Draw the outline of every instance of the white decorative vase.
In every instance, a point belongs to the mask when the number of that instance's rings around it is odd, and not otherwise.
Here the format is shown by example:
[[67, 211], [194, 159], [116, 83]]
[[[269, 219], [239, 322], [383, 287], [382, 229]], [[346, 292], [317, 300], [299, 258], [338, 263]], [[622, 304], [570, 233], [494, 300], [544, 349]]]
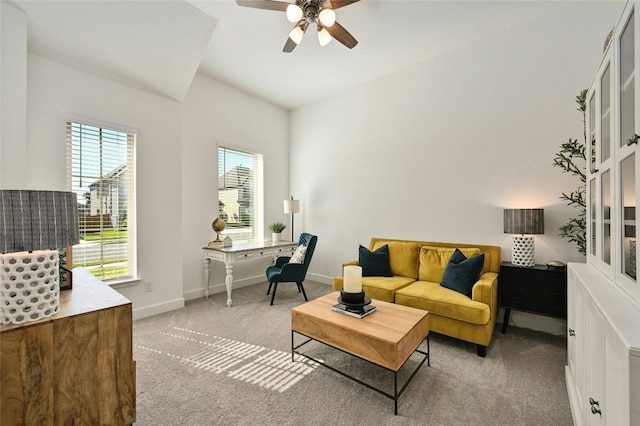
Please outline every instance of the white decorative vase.
[[40, 251], [11, 253], [0, 255], [0, 324], [20, 324], [50, 317], [59, 312], [59, 254], [57, 250], [38, 250]]
[[272, 233], [272, 241], [274, 242], [281, 241], [282, 239], [282, 233]]
[[534, 244], [533, 237], [529, 236], [513, 236], [512, 253], [512, 264], [517, 266], [532, 267], [535, 265], [534, 260]]

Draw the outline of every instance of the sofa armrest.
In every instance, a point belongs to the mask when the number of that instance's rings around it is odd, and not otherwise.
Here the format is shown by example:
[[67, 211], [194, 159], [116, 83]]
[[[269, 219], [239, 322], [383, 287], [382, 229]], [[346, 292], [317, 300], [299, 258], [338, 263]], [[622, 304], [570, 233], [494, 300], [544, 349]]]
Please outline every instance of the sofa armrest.
[[498, 274], [494, 272], [486, 272], [480, 276], [479, 280], [475, 283], [472, 292], [472, 300], [484, 303], [489, 305], [492, 315], [492, 316], [497, 315], [497, 311], [498, 279], [497, 281]]
[[342, 264], [343, 274], [344, 276], [344, 267], [349, 266], [359, 266], [359, 261], [355, 260], [347, 262], [346, 262]]

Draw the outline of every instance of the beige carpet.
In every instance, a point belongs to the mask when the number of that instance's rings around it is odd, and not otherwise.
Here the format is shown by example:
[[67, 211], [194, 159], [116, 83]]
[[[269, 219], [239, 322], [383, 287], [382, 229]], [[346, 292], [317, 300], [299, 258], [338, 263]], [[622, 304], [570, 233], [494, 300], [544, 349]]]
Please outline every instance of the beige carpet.
[[[280, 284], [274, 306], [270, 306], [265, 284], [233, 290], [233, 307], [226, 308], [226, 293], [190, 302], [183, 309], [134, 322], [134, 354], [137, 364], [137, 425], [317, 425], [336, 424], [371, 425], [571, 425], [572, 421], [565, 384], [566, 344], [564, 338], [512, 327], [503, 336], [497, 327], [486, 358], [477, 357], [474, 345], [432, 333], [430, 338], [431, 366], [425, 364], [400, 398], [397, 417], [393, 413], [393, 401], [338, 374], [304, 359], [291, 362], [290, 309], [304, 301], [294, 284]], [[360, 378], [393, 393], [393, 375], [388, 371], [318, 343], [305, 345], [305, 351]], [[329, 286], [307, 281], [305, 288], [310, 299], [331, 291]], [[401, 384], [419, 361], [419, 356], [413, 355], [398, 376]]]

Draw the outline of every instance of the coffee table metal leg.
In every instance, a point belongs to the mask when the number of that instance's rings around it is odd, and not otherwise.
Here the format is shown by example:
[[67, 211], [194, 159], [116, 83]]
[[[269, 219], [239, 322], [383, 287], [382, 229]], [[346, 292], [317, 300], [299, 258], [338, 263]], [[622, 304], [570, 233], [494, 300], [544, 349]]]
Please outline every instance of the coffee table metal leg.
[[394, 372], [394, 415], [397, 415], [398, 413], [398, 398], [397, 379], [397, 372]]
[[[414, 352], [424, 355], [421, 361], [406, 381], [399, 392], [397, 380], [398, 371], [391, 370], [382, 366], [378, 366], [394, 373], [394, 394], [392, 395], [361, 380], [325, 363], [325, 362], [307, 354], [298, 351], [296, 350], [315, 339], [309, 337], [301, 333], [299, 334], [309, 339], [296, 346], [294, 342], [294, 333], [298, 332], [292, 330], [291, 334], [292, 350], [292, 362], [294, 362], [294, 355], [295, 353], [321, 365], [339, 374], [352, 380], [389, 398], [394, 400], [394, 415], [398, 414], [398, 400], [422, 366], [426, 360], [429, 367], [430, 365], [430, 358], [429, 335], [426, 336], [427, 346], [427, 353], [417, 348]], [[332, 346], [322, 342], [317, 341], [338, 350], [376, 365], [376, 364], [338, 348]]]

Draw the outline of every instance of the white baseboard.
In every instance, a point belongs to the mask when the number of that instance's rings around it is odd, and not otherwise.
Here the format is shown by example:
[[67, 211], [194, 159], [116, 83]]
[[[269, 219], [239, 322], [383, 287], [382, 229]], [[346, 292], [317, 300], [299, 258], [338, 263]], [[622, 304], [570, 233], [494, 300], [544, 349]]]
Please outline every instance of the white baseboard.
[[[233, 281], [233, 289], [236, 289], [252, 285], [261, 283], [265, 283], [265, 293], [267, 284], [266, 279], [262, 274], [258, 276], [254, 276]], [[184, 300], [192, 300], [205, 297], [205, 293], [204, 286], [203, 287], [195, 290], [188, 291], [183, 293]], [[209, 295], [211, 295], [226, 292], [226, 287], [224, 282], [220, 283], [212, 284], [209, 287]]]
[[179, 309], [183, 308], [185, 304], [185, 300], [186, 299], [182, 298], [172, 300], [163, 302], [158, 304], [152, 305], [147, 306], [133, 310], [133, 321], [140, 319]]
[[333, 285], [333, 277], [329, 277], [329, 276], [311, 273], [307, 273], [307, 276], [310, 280], [324, 284]]
[[[265, 283], [265, 293], [268, 284], [264, 275], [260, 275], [237, 280], [234, 280], [233, 285], [233, 289], [236, 289], [261, 283]], [[333, 277], [329, 277], [323, 275], [307, 273], [307, 278], [308, 280], [324, 284], [332, 285], [333, 281]], [[187, 301], [205, 297], [204, 287], [197, 289], [188, 291], [183, 293], [184, 300]], [[222, 283], [211, 284], [209, 287], [209, 295], [217, 294], [226, 292], [226, 288], [225, 283], [221, 282]]]

